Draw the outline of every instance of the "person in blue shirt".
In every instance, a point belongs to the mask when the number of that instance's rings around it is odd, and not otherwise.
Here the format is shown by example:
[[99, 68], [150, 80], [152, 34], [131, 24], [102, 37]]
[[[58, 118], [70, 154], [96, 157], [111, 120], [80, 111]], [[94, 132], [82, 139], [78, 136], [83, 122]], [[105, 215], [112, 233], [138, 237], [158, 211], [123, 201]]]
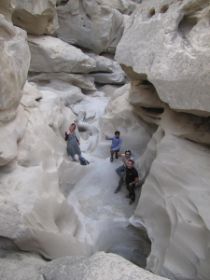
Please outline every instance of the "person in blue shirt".
[[115, 137], [106, 137], [107, 140], [112, 140], [112, 142], [110, 150], [110, 161], [113, 162], [114, 156], [115, 154], [115, 158], [118, 159], [118, 154], [121, 148], [122, 143], [122, 139], [120, 137], [120, 133], [119, 131], [115, 131], [114, 136]]

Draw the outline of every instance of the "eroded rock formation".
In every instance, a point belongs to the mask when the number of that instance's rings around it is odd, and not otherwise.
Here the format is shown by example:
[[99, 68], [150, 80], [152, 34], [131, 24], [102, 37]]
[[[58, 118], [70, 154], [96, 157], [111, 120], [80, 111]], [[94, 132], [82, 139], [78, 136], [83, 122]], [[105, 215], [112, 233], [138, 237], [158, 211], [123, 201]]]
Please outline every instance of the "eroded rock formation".
[[139, 161], [139, 166], [142, 176], [146, 178], [139, 204], [131, 220], [136, 226], [144, 225], [147, 229], [152, 242], [151, 254], [148, 259], [147, 267], [154, 272], [175, 279], [209, 279], [209, 250], [207, 245], [209, 241], [209, 233], [208, 218], [206, 221], [206, 206], [209, 202], [209, 173], [206, 167], [210, 164], [209, 149], [210, 140], [209, 103], [209, 74], [210, 52], [209, 45], [206, 40], [209, 36], [209, 1], [150, 1], [143, 1], [140, 7], [128, 21], [124, 34], [117, 48], [116, 58], [122, 65], [131, 81], [130, 94], [129, 98], [135, 112], [146, 121], [158, 125], [158, 130], [149, 143], [145, 152]]
[[58, 11], [59, 24], [60, 26], [56, 33], [58, 37], [67, 42], [81, 47], [87, 49], [94, 51], [95, 53], [110, 52], [114, 52], [115, 49], [121, 37], [123, 30], [123, 15], [116, 10], [102, 4], [95, 0], [87, 1], [78, 0], [80, 1], [69, 1], [64, 5], [58, 6], [57, 13]]
[[[73, 256], [56, 260], [47, 265], [37, 257], [10, 256], [3, 261], [2, 268], [12, 259], [8, 272], [4, 269], [0, 272], [1, 276], [9, 280], [12, 271], [22, 280], [22, 266], [34, 278], [57, 279], [71, 276], [77, 279], [119, 279], [162, 279], [142, 270], [118, 257], [110, 254], [99, 253], [89, 258], [91, 254], [99, 250], [117, 253], [145, 268], [145, 259], [150, 251], [150, 241], [142, 238], [146, 228], [152, 243], [147, 265], [151, 271], [174, 279], [185, 280], [208, 280], [210, 273], [208, 268], [209, 258], [209, 222], [208, 215], [209, 193], [210, 136], [209, 77], [209, 0], [186, 0], [182, 1], [168, 0], [156, 1], [96, 0], [18, 1], [12, 18], [13, 1], [1, 1], [0, 6], [0, 65], [3, 70], [0, 74], [0, 169], [1, 180], [0, 201], [1, 242], [6, 238], [16, 246], [14, 251], [19, 249], [36, 252], [50, 259], [68, 255]], [[103, 139], [106, 134], [112, 135], [116, 129], [120, 129], [123, 140], [123, 149], [132, 149], [134, 156], [139, 156], [138, 167], [144, 183], [140, 200], [131, 206], [126, 202], [126, 189], [116, 195], [112, 195], [118, 178], [114, 170], [119, 162], [109, 163], [109, 143]], [[64, 133], [73, 120], [78, 124], [82, 152], [91, 163], [84, 167], [66, 157]], [[127, 74], [130, 84], [117, 88], [127, 82], [119, 62]], [[25, 30], [28, 34], [28, 41], [32, 57], [29, 69], [30, 55]], [[116, 62], [112, 58], [117, 46]], [[5, 254], [0, 245], [0, 256]], [[11, 17], [14, 24], [21, 27], [25, 32], [11, 23]], [[57, 10], [59, 18], [59, 29], [57, 23]], [[125, 24], [126, 28], [121, 40]], [[45, 36], [50, 34], [58, 37]]]
[[39, 0], [35, 1], [21, 0], [16, 0], [16, 5], [15, 10], [13, 14], [13, 20], [14, 24], [26, 30], [30, 34], [38, 35], [47, 34], [53, 34], [58, 27], [56, 8], [56, 0]]

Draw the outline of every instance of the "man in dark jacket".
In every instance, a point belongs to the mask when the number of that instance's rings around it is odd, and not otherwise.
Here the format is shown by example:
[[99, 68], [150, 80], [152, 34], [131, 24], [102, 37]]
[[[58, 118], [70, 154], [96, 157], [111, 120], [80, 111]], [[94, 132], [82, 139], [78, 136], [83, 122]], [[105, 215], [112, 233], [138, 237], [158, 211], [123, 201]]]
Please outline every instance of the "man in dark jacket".
[[139, 177], [138, 172], [134, 166], [134, 161], [132, 159], [128, 159], [126, 162], [125, 175], [125, 181], [127, 189], [129, 193], [127, 197], [130, 198], [130, 204], [132, 204], [135, 200], [135, 188], [139, 183]]

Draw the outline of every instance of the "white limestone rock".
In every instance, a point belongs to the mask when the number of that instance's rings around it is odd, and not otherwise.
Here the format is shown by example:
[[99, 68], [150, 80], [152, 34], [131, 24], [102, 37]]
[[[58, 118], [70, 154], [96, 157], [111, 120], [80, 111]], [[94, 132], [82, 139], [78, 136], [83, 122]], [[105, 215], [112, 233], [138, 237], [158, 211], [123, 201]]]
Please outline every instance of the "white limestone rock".
[[92, 71], [91, 75], [94, 79], [96, 83], [101, 84], [119, 84], [121, 85], [125, 83], [126, 79], [124, 71], [122, 69], [118, 63], [113, 59], [102, 56], [91, 54], [87, 54], [96, 60], [96, 66]]
[[4, 16], [0, 14], [0, 22], [1, 26], [0, 33], [0, 53], [1, 51], [0, 60], [1, 69], [0, 74], [0, 82], [1, 86], [0, 91], [0, 121], [5, 123], [15, 118], [16, 113], [22, 94], [22, 89], [24, 85], [26, 80], [29, 67], [30, 59], [30, 54], [26, 38], [25, 32], [18, 28], [13, 26]]
[[56, 33], [58, 37], [67, 42], [93, 51], [96, 53], [109, 52], [114, 52], [117, 45], [121, 37], [123, 30], [123, 15], [116, 10], [102, 5], [95, 0], [88, 1], [77, 0], [79, 1], [68, 1], [66, 5], [58, 6], [57, 10], [58, 14], [59, 22], [59, 28]]
[[116, 280], [120, 279], [127, 280], [125, 279], [140, 280], [163, 280], [167, 278], [165, 278], [155, 275], [127, 261], [121, 257], [113, 254], [107, 254], [103, 252], [95, 253], [91, 258], [81, 258], [81, 257], [77, 259], [68, 257], [59, 259], [51, 262], [42, 269], [44, 276], [46, 280], [58, 280], [60, 279], [65, 280], [70, 279], [85, 280]]
[[6, 256], [2, 256], [0, 259], [0, 278], [3, 280], [10, 280], [15, 278], [17, 280], [29, 280], [27, 279], [35, 280], [42, 279], [40, 270], [46, 263], [44, 260], [37, 256], [26, 253], [14, 253], [14, 252], [9, 254], [5, 257]]
[[18, 153], [18, 143], [24, 135], [27, 124], [27, 117], [25, 113], [21, 107], [20, 107], [18, 111], [18, 113], [15, 119], [14, 120], [0, 126], [0, 166], [2, 166], [6, 165], [16, 158]]
[[62, 81], [70, 84], [80, 88], [84, 90], [91, 91], [95, 91], [96, 89], [94, 82], [94, 78], [91, 78], [90, 76], [78, 74], [63, 73], [53, 73], [49, 72], [51, 73], [34, 73], [29, 75], [29, 81], [37, 83], [46, 84], [53, 80], [56, 81]]
[[[133, 109], [132, 105], [130, 105], [128, 97], [129, 97], [129, 85], [125, 85], [115, 91], [112, 98], [109, 103], [107, 107], [107, 111], [103, 118], [102, 117], [101, 128], [102, 132], [106, 135], [112, 135], [115, 130], [120, 130], [123, 140], [123, 145], [122, 149], [130, 149], [130, 147], [133, 147], [133, 153], [142, 154], [153, 132], [153, 128], [149, 126], [142, 121], [133, 113]], [[140, 141], [137, 139], [141, 139]]]
[[27, 81], [25, 85], [23, 91], [23, 95], [20, 104], [24, 106], [22, 107], [38, 107], [38, 102], [43, 98], [41, 93], [36, 87], [34, 84], [30, 83]]
[[130, 67], [135, 75], [139, 76], [140, 80], [143, 76], [154, 85], [161, 100], [166, 103], [172, 108], [202, 115], [209, 115], [210, 109], [210, 97], [209, 93], [210, 81], [208, 76], [210, 65], [210, 48], [208, 43], [210, 38], [209, 18], [208, 17], [209, 1], [197, 0], [199, 1], [189, 0], [180, 1], [168, 0], [161, 1], [150, 0], [148, 1], [143, 1], [139, 8], [128, 20], [126, 28], [121, 41], [118, 45], [116, 54], [116, 58], [119, 63], [124, 65], [128, 72]]
[[120, 11], [121, 13], [126, 14], [131, 14], [135, 9], [137, 5], [134, 3], [128, 0], [96, 0], [100, 3], [104, 5], [106, 5], [114, 9], [116, 9]]
[[[59, 134], [59, 130], [64, 122], [60, 123], [61, 115], [65, 118], [65, 111], [55, 114], [54, 119], [50, 114], [49, 119], [37, 108], [27, 107], [28, 117], [28, 121], [24, 136], [19, 143], [18, 150], [17, 163], [1, 170], [0, 215], [0, 222], [1, 224], [0, 235], [12, 239], [18, 247], [24, 250], [35, 251], [43, 255], [48, 258], [54, 258], [66, 255], [84, 255], [89, 253], [89, 246], [80, 239], [80, 223], [72, 208], [67, 204], [64, 196], [61, 192], [59, 186], [60, 168], [64, 163], [64, 157], [66, 153], [66, 145]], [[76, 180], [75, 176], [81, 177], [82, 167], [74, 164], [74, 169], [68, 175]], [[65, 165], [72, 166], [71, 161], [67, 161]], [[50, 110], [50, 105], [46, 109]], [[69, 117], [68, 122], [72, 121]]]
[[28, 36], [28, 40], [30, 49], [32, 55], [31, 59], [30, 72], [53, 72], [60, 73], [58, 72], [75, 73], [85, 73], [90, 72], [91, 69], [95, 67], [96, 63], [94, 59], [91, 58], [85, 54], [79, 49], [66, 43], [59, 39], [49, 36], [42, 36], [38, 37], [32, 36]]
[[131, 221], [134, 225], [139, 226], [143, 223], [146, 227], [152, 243], [151, 253], [149, 257], [147, 267], [155, 273], [167, 276], [172, 279], [206, 280], [210, 277], [209, 262], [209, 248], [208, 248], [210, 223], [208, 211], [209, 207], [209, 183], [210, 179], [208, 167], [210, 163], [210, 152], [209, 148], [171, 135], [167, 133], [165, 134], [159, 131], [159, 135], [153, 143], [151, 141], [149, 148], [141, 159], [141, 168], [146, 171], [150, 165], [150, 172], [145, 182], [138, 206]]
[[34, 1], [30, 0], [31, 1], [25, 0], [16, 0], [16, 7], [12, 17], [14, 24], [26, 30], [30, 34], [38, 35], [47, 34], [53, 34], [58, 27], [57, 15], [56, 10], [56, 0], [38, 0]]

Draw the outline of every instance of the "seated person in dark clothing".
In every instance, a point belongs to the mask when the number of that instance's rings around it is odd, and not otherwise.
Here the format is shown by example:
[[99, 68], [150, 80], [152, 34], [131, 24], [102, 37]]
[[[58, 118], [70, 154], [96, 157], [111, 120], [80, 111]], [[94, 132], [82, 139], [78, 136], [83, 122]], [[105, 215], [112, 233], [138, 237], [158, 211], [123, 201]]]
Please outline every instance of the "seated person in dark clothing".
[[120, 154], [119, 156], [120, 156], [123, 163], [121, 166], [120, 166], [115, 170], [119, 177], [120, 178], [119, 181], [118, 185], [114, 192], [114, 193], [118, 193], [121, 189], [123, 182], [125, 178], [126, 161], [129, 159], [134, 159], [131, 156], [131, 152], [130, 150], [126, 150], [124, 154]]
[[125, 175], [125, 181], [127, 189], [129, 193], [127, 197], [130, 198], [130, 204], [132, 204], [135, 200], [135, 188], [139, 183], [139, 177], [138, 172], [134, 166], [134, 161], [130, 159], [129, 158], [126, 162]]

